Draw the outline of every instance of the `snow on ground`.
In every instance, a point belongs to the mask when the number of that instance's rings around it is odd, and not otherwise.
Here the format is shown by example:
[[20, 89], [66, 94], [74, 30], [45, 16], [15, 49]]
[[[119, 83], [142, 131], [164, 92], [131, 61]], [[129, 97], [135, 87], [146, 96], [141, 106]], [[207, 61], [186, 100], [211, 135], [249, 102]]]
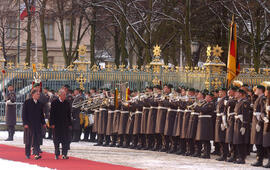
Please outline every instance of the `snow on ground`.
[[[172, 154], [148, 151], [142, 151], [127, 149], [120, 148], [102, 147], [98, 147], [94, 146], [93, 147], [94, 143], [84, 142], [79, 142], [77, 143], [72, 143], [70, 153], [69, 151], [69, 156], [77, 157], [94, 161], [103, 162], [112, 164], [121, 165], [138, 168], [144, 169], [157, 170], [173, 170], [178, 169], [182, 170], [191, 169], [199, 169], [197, 170], [206, 169], [232, 170], [236, 169], [249, 170], [253, 170], [265, 169], [261, 167], [259, 168], [252, 167], [250, 164], [256, 160], [254, 152], [248, 157], [245, 165], [239, 165], [231, 163], [224, 162], [220, 162], [215, 160], [216, 156], [211, 155], [211, 159], [203, 159], [190, 157], [180, 156]], [[20, 147], [24, 147], [23, 142], [23, 132], [15, 132], [15, 140], [11, 142], [4, 141], [7, 137], [7, 132], [0, 132], [0, 144], [4, 144], [16, 146]], [[54, 148], [52, 140], [44, 140], [41, 149], [44, 151], [52, 153], [54, 152]], [[265, 158], [264, 163], [268, 162]]]
[[40, 167], [36, 165], [32, 165], [25, 163], [17, 162], [8, 160], [0, 159], [1, 170], [19, 170], [17, 169], [22, 170], [49, 170], [49, 168]]

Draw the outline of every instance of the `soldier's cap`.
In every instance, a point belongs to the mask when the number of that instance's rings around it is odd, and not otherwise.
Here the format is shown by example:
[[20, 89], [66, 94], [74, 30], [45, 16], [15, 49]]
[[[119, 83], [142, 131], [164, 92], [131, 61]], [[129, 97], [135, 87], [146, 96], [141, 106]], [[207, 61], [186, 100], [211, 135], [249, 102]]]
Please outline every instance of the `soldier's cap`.
[[151, 86], [147, 87], [146, 88], [146, 89], [150, 89], [153, 90], [153, 87]]
[[214, 97], [214, 94], [211, 92], [210, 92], [205, 95], [209, 96]]
[[49, 87], [46, 87], [43, 89], [50, 90]]
[[166, 86], [170, 89], [174, 88], [173, 87], [173, 85], [169, 84], [165, 84], [164, 87]]
[[209, 93], [209, 90], [205, 89], [201, 91], [203, 92], [202, 93], [206, 94]]
[[39, 83], [35, 83], [33, 86], [33, 87], [37, 87], [41, 85]]
[[220, 91], [227, 91], [227, 89], [225, 88], [220, 88], [219, 92]]
[[187, 91], [195, 92], [195, 89], [193, 88], [191, 88]]
[[7, 87], [13, 86], [12, 85], [12, 84], [8, 84]]
[[197, 93], [201, 92], [197, 89], [194, 91]]
[[64, 87], [69, 89], [71, 87], [67, 84], [65, 84]]
[[154, 88], [161, 90], [162, 89], [160, 85], [156, 85]]
[[81, 89], [79, 88], [77, 88], [74, 90], [81, 91]]
[[247, 84], [243, 84], [242, 87], [247, 87], [248, 89], [249, 85]]
[[262, 90], [264, 92], [265, 91], [265, 87], [261, 85], [258, 85], [257, 88], [258, 89]]
[[239, 89], [236, 91], [242, 94], [246, 94], [246, 93], [243, 89]]
[[232, 87], [231, 85], [230, 90], [237, 91], [237, 87], [233, 86]]
[[93, 87], [90, 89], [96, 91], [96, 87]]
[[217, 93], [219, 92], [219, 91], [218, 89], [213, 92]]

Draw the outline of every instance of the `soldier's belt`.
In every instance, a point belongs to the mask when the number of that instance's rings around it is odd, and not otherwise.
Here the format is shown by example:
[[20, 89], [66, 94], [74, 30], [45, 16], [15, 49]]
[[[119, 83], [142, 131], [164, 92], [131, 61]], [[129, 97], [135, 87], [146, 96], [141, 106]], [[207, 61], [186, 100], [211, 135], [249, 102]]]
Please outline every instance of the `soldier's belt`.
[[128, 112], [130, 111], [121, 111], [121, 113], [126, 114], [130, 113]]
[[243, 119], [243, 115], [235, 115], [235, 117], [234, 115], [235, 119]]
[[169, 107], [168, 112], [172, 111], [177, 112], [178, 110], [173, 109], [170, 108]]
[[149, 107], [143, 107], [143, 110], [149, 110], [151, 108]]
[[99, 110], [95, 109], [94, 112], [99, 112]]
[[169, 108], [166, 107], [158, 106], [158, 109], [162, 109], [167, 110]]
[[259, 112], [253, 112], [253, 115], [255, 116], [259, 116], [263, 113]]
[[192, 112], [192, 110], [186, 110], [188, 109], [184, 110], [184, 112]]
[[199, 115], [199, 113], [197, 112], [191, 112], [191, 115]]
[[217, 113], [216, 116], [219, 117], [224, 115], [224, 113]]
[[185, 110], [177, 109], [177, 112], [185, 112]]
[[158, 107], [155, 107], [151, 106], [150, 109], [158, 109]]
[[232, 116], [236, 114], [235, 112], [230, 112], [232, 113], [228, 113], [228, 116]]
[[114, 112], [122, 112], [119, 110], [114, 110]]
[[99, 111], [106, 111], [108, 109], [102, 108], [100, 108]]
[[202, 118], [211, 118], [213, 116], [209, 115], [200, 115], [197, 117]]
[[108, 113], [114, 113], [114, 111], [109, 110]]
[[142, 114], [144, 112], [138, 111], [136, 111], [135, 114]]

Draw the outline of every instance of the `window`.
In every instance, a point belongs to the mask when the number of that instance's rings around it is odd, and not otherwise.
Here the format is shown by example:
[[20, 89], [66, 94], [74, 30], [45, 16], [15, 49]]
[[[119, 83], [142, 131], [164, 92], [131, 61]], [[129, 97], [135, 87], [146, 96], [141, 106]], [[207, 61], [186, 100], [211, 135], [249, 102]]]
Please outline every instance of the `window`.
[[54, 24], [53, 20], [46, 20], [44, 24], [45, 33], [47, 41], [48, 40], [54, 40]]
[[54, 63], [54, 57], [50, 56], [48, 56], [48, 65], [52, 66]]
[[[66, 41], [70, 40], [70, 36], [71, 26], [71, 21], [69, 18], [67, 21], [66, 19], [65, 30], [65, 40], [68, 40]], [[73, 40], [75, 40], [75, 26], [73, 26]]]
[[10, 18], [9, 18], [7, 22], [7, 28], [6, 37], [11, 39], [12, 38], [16, 38], [17, 36], [17, 30], [18, 32], [16, 18], [12, 18], [14, 17]]

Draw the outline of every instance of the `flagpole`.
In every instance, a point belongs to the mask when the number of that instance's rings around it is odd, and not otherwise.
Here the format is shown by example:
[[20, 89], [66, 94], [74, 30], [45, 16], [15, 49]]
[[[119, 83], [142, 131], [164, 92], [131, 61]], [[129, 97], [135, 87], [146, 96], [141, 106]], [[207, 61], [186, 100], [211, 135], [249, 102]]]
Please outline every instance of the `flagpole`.
[[[37, 44], [38, 42], [37, 37], [38, 33], [37, 35], [38, 30], [37, 25], [37, 17], [36, 12], [34, 12], [35, 24], [36, 24], [35, 31], [35, 62], [38, 63], [38, 56], [37, 52], [38, 54], [38, 50], [37, 47], [38, 49]], [[34, 7], [36, 10], [36, 5], [34, 2]]]
[[20, 0], [18, 2], [18, 47], [17, 62], [19, 65], [20, 61], [20, 28], [21, 24], [20, 17], [20, 7], [21, 3], [20, 5]]

